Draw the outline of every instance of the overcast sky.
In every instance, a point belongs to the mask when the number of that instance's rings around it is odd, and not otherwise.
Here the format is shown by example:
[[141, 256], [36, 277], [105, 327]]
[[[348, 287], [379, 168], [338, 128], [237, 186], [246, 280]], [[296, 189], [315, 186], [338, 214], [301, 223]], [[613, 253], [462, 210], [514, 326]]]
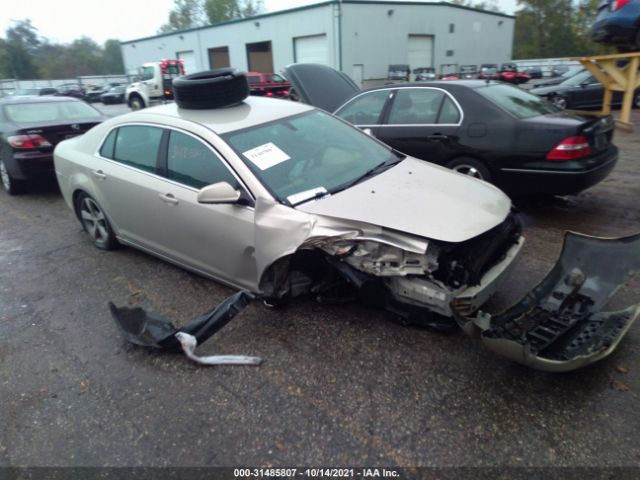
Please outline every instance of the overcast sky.
[[[40, 34], [54, 42], [68, 43], [82, 36], [89, 37], [102, 44], [106, 39], [113, 38], [127, 40], [154, 35], [159, 27], [166, 22], [169, 11], [174, 4], [173, 0], [3, 0], [0, 9], [0, 35], [4, 38], [4, 33], [11, 24], [11, 20], [30, 18]], [[297, 7], [314, 3], [319, 3], [323, 0], [262, 0], [268, 12]], [[512, 15], [516, 7], [516, 0], [497, 0], [497, 5], [505, 12]]]

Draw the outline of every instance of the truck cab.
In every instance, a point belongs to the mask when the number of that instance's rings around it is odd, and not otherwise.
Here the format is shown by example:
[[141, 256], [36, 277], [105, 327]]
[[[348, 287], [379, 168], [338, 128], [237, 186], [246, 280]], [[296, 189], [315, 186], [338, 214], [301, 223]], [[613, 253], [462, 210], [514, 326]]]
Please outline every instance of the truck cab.
[[170, 60], [164, 59], [159, 62], [152, 62], [144, 63], [139, 69], [139, 74], [140, 80], [131, 84], [127, 88], [125, 96], [126, 102], [132, 110], [137, 110], [148, 107], [153, 104], [173, 99], [172, 85], [173, 79], [185, 74], [184, 64], [182, 60]]

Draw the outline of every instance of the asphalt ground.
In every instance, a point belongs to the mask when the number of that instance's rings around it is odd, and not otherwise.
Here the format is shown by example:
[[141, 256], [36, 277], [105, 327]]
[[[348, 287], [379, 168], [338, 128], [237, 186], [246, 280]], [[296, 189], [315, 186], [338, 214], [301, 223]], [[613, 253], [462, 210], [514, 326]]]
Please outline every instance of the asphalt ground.
[[[294, 466], [382, 465], [395, 466], [604, 466], [639, 467], [640, 325], [634, 325], [615, 353], [599, 363], [571, 373], [557, 374], [538, 372], [502, 359], [461, 333], [442, 334], [425, 329], [403, 327], [388, 321], [384, 313], [354, 305], [326, 306], [304, 298], [281, 310], [270, 310], [253, 303], [210, 341], [199, 347], [200, 354], [223, 353], [258, 355], [266, 359], [260, 367], [200, 367], [181, 355], [153, 352], [125, 343], [109, 315], [106, 302], [142, 306], [164, 314], [180, 324], [218, 304], [234, 291], [128, 247], [106, 253], [93, 247], [54, 184], [35, 185], [30, 193], [12, 198], [0, 192], [0, 466]], [[620, 161], [612, 175], [599, 185], [575, 197], [518, 202], [527, 222], [524, 249], [503, 288], [486, 309], [495, 311], [518, 300], [541, 280], [557, 258], [566, 229], [610, 238], [640, 232], [640, 134], [617, 131], [615, 140], [621, 151]], [[640, 281], [636, 279], [621, 290], [615, 301], [626, 307], [640, 299]]]

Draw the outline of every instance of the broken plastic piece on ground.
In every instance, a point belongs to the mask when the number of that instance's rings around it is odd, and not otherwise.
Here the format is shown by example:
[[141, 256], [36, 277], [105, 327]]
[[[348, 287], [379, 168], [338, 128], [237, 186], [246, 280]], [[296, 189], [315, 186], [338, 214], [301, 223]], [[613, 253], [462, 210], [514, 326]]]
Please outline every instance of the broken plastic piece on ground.
[[259, 357], [255, 357], [239, 355], [222, 355], [200, 356], [195, 355], [195, 349], [197, 345], [197, 341], [194, 336], [183, 332], [177, 332], [175, 336], [181, 344], [183, 351], [187, 357], [196, 362], [203, 365], [260, 365], [263, 360]]
[[479, 331], [483, 343], [490, 349], [517, 362], [542, 370], [551, 371], [569, 371], [588, 365], [609, 355], [616, 347], [634, 322], [640, 315], [640, 303], [620, 311], [608, 312], [600, 311], [620, 286], [640, 272], [640, 234], [628, 237], [613, 239], [603, 239], [568, 232], [558, 261], [542, 282], [519, 302], [498, 315], [479, 314], [474, 318], [464, 316], [452, 305], [454, 316], [465, 332], [473, 334]]
[[[137, 345], [162, 349], [182, 349], [186, 356], [199, 363], [209, 365], [232, 364], [257, 365], [261, 364], [261, 359], [256, 357], [228, 356], [198, 357], [194, 353], [196, 346], [204, 342], [223, 327], [256, 298], [252, 293], [241, 291], [226, 299], [214, 309], [194, 319], [178, 330], [170, 320], [139, 307], [117, 307], [110, 301], [109, 306], [113, 318], [126, 340]], [[227, 361], [220, 362], [221, 358]], [[243, 363], [238, 359], [244, 359]]]

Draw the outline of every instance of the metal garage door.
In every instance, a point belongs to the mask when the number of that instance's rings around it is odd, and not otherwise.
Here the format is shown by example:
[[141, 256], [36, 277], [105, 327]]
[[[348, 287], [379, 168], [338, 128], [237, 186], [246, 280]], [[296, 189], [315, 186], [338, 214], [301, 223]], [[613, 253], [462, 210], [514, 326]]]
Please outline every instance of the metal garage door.
[[195, 58], [194, 51], [183, 51], [181, 52], [177, 52], [177, 58], [184, 61], [184, 66], [186, 74], [190, 74], [195, 73], [198, 71], [196, 66], [196, 62]]
[[433, 67], [433, 36], [429, 35], [408, 35], [408, 62], [411, 70], [423, 67]]
[[327, 37], [326, 34], [312, 36], [300, 37], [294, 39], [295, 51], [295, 63], [316, 63], [329, 65], [329, 57]]

